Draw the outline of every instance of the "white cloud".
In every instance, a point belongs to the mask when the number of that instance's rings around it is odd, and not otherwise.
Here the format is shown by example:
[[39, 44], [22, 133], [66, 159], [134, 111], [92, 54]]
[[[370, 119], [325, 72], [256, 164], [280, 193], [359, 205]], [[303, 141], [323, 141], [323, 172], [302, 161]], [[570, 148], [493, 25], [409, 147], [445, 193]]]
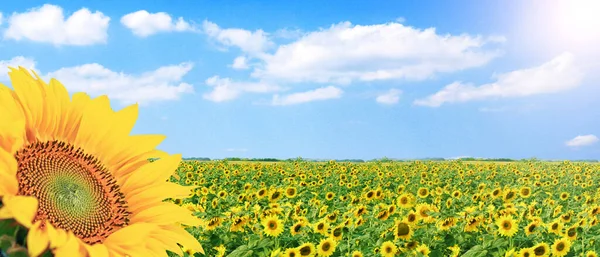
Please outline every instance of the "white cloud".
[[570, 147], [575, 147], [586, 146], [594, 144], [598, 142], [600, 140], [595, 135], [589, 134], [587, 135], [579, 135], [572, 139], [566, 142], [565, 144]]
[[131, 30], [136, 35], [140, 37], [146, 37], [160, 32], [179, 31], [177, 32], [188, 31], [194, 31], [193, 27], [180, 16], [175, 22], [170, 15], [164, 12], [150, 13], [145, 10], [142, 10], [124, 15], [120, 20], [123, 25]]
[[204, 99], [215, 102], [223, 102], [232, 100], [237, 98], [244, 92], [259, 93], [263, 93], [277, 91], [282, 90], [279, 86], [267, 83], [261, 82], [244, 82], [234, 81], [229, 78], [221, 78], [218, 76], [214, 76], [209, 78], [205, 81], [206, 85], [213, 87], [212, 91], [203, 95]]
[[230, 66], [234, 69], [242, 70], [243, 69], [248, 69], [249, 67], [247, 61], [249, 60], [244, 56], [239, 56], [235, 58], [232, 65]]
[[31, 70], [35, 70], [35, 68], [36, 62], [32, 59], [21, 56], [17, 56], [9, 60], [0, 60], [0, 81], [8, 81], [9, 79], [8, 74], [9, 70], [8, 67], [17, 68], [20, 66]]
[[310, 102], [315, 101], [320, 101], [324, 100], [340, 98], [343, 92], [342, 90], [336, 87], [332, 86], [327, 86], [329, 87], [324, 87], [313, 90], [298, 93], [294, 93], [282, 96], [278, 95], [279, 94], [274, 95], [271, 104], [274, 105], [292, 105]]
[[203, 21], [203, 30], [210, 38], [217, 41], [226, 47], [235, 46], [247, 53], [255, 54], [259, 54], [263, 52], [273, 45], [269, 38], [267, 33], [262, 30], [250, 31], [242, 29], [234, 28], [223, 29], [216, 24], [209, 21]]
[[293, 29], [283, 28], [285, 29], [281, 29], [277, 30], [274, 34], [274, 37], [285, 39], [296, 39], [300, 37], [304, 34], [301, 29]]
[[107, 95], [112, 99], [118, 100], [124, 104], [129, 104], [137, 102], [141, 104], [147, 104], [153, 102], [176, 100], [182, 95], [188, 93], [193, 93], [194, 89], [192, 85], [181, 81], [184, 76], [193, 68], [193, 64], [189, 63], [182, 63], [178, 65], [164, 66], [152, 71], [147, 72], [137, 75], [131, 74], [127, 74], [110, 70], [97, 63], [93, 63], [73, 67], [63, 68], [45, 75], [45, 79], [55, 78], [65, 85], [70, 91], [80, 91], [88, 93], [91, 95]]
[[399, 23], [403, 23], [407, 20], [403, 17], [399, 17], [394, 20]]
[[483, 38], [479, 36], [461, 35], [438, 35], [434, 28], [422, 30], [396, 23], [361, 26], [345, 22], [321, 30], [304, 34], [300, 39], [289, 44], [280, 45], [274, 53], [257, 56], [264, 62], [255, 69], [252, 75], [259, 78], [293, 82], [337, 83], [344, 84], [354, 81], [367, 81], [397, 79], [401, 78], [419, 80], [428, 78], [438, 73], [452, 72], [484, 65], [502, 53], [497, 50], [485, 50], [488, 44], [504, 41], [497, 37]]
[[377, 96], [376, 100], [378, 103], [390, 105], [397, 104], [399, 101], [400, 95], [402, 92], [401, 90], [395, 89], [390, 89], [389, 91], [385, 93], [378, 96]]
[[478, 86], [456, 82], [449, 84], [440, 91], [423, 99], [415, 100], [414, 104], [419, 105], [433, 107], [438, 107], [444, 103], [463, 102], [474, 100], [479, 100], [494, 97], [519, 97], [564, 91], [579, 86], [583, 78], [583, 72], [575, 65], [574, 56], [569, 53], [564, 53], [547, 62], [536, 67], [514, 71], [493, 76], [496, 80], [495, 82]]
[[13, 14], [9, 17], [8, 22], [9, 26], [4, 33], [4, 38], [17, 40], [28, 39], [33, 41], [49, 43], [56, 45], [90, 45], [98, 43], [107, 43], [107, 34], [110, 18], [98, 11], [92, 13], [86, 8], [80, 9], [65, 19], [62, 8], [54, 5], [46, 4], [41, 7], [31, 9], [26, 12]]
[[3, 23], [3, 14], [4, 13], [0, 12], [0, 25], [4, 24]]

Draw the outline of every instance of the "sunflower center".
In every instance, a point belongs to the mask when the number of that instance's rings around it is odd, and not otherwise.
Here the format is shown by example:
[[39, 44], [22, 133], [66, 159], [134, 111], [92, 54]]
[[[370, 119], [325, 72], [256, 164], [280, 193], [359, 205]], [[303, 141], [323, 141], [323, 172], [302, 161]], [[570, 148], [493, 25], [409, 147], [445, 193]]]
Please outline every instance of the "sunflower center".
[[101, 243], [112, 233], [128, 225], [130, 212], [128, 212], [124, 196], [111, 173], [93, 156], [86, 154], [80, 149], [66, 143], [58, 141], [35, 142], [18, 151], [15, 156], [18, 162], [17, 178], [19, 186], [19, 195], [32, 196], [38, 199], [39, 205], [34, 221], [47, 221], [55, 227], [71, 232], [83, 241], [89, 244]]
[[410, 230], [409, 226], [407, 224], [403, 223], [399, 223], [397, 226], [397, 235], [400, 236], [404, 236], [409, 234]]

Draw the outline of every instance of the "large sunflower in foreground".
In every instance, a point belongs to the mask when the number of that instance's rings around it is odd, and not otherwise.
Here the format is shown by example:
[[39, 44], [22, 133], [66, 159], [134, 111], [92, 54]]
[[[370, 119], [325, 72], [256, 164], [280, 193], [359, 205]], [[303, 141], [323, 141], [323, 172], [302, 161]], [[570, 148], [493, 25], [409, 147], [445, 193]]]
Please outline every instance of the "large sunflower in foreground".
[[[29, 229], [27, 237], [27, 248], [31, 256], [38, 256], [46, 250], [51, 250], [55, 256], [166, 256], [166, 250], [184, 255], [178, 243], [189, 249], [203, 253], [202, 247], [197, 240], [182, 228], [182, 224], [194, 226], [200, 223], [188, 210], [171, 203], [162, 202], [166, 198], [188, 197], [190, 188], [166, 182], [181, 160], [181, 155], [169, 155], [154, 148], [165, 138], [159, 135], [129, 135], [137, 118], [138, 106], [133, 105], [115, 113], [111, 108], [108, 98], [104, 96], [92, 99], [86, 93], [75, 93], [71, 99], [63, 85], [53, 78], [48, 85], [37, 75], [32, 76], [26, 69], [11, 69], [10, 76], [13, 89], [0, 84], [0, 200], [0, 219], [13, 219]], [[155, 163], [147, 160], [152, 157], [160, 157]]]

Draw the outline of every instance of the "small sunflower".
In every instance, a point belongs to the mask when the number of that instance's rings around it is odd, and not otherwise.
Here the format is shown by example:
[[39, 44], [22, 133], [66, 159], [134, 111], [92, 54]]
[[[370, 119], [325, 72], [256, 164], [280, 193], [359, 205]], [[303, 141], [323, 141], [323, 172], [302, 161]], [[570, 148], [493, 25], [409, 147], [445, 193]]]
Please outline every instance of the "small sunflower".
[[[0, 84], [0, 187], [0, 196], [3, 204], [0, 208], [0, 219], [13, 219], [29, 229], [27, 237], [29, 255], [38, 256], [49, 249], [56, 255], [65, 254], [72, 256], [102, 255], [107, 256], [143, 256], [164, 255], [167, 249], [184, 255], [177, 243], [192, 251], [204, 252], [198, 241], [178, 224], [197, 226], [202, 223], [187, 209], [162, 200], [169, 198], [175, 199], [189, 197], [191, 188], [167, 182], [181, 161], [181, 155], [170, 155], [154, 149], [165, 137], [160, 135], [129, 135], [138, 115], [138, 105], [133, 105], [116, 112], [112, 110], [108, 97], [103, 96], [92, 99], [85, 93], [75, 93], [71, 99], [65, 87], [59, 81], [52, 79], [48, 85], [36, 74], [32, 75], [22, 67], [9, 71], [12, 89]], [[149, 161], [151, 157], [159, 160]]]
[[517, 232], [518, 230], [518, 226], [516, 222], [512, 216], [501, 216], [498, 220], [497, 218], [496, 224], [498, 227], [498, 233], [503, 236], [509, 237], [513, 237]]
[[393, 257], [398, 251], [398, 249], [396, 245], [391, 241], [386, 241], [384, 242], [383, 242], [380, 248], [381, 250], [380, 254], [384, 257]]
[[314, 244], [312, 243], [304, 243], [297, 247], [299, 254], [299, 256], [305, 257], [306, 256], [314, 256], [316, 253], [316, 248]]
[[[357, 250], [356, 250], [352, 252], [350, 256], [353, 257], [364, 257], [363, 253], [361, 251]], [[594, 257], [596, 257], [595, 255]]]
[[540, 257], [546, 257], [550, 255], [550, 248], [548, 244], [546, 243], [539, 243], [530, 248], [533, 250], [533, 256]]
[[566, 256], [569, 251], [570, 251], [571, 243], [567, 238], [561, 238], [556, 240], [555, 240], [551, 247], [552, 256], [555, 256], [559, 257]]
[[416, 252], [421, 254], [425, 256], [429, 256], [430, 252], [431, 252], [428, 246], [424, 244], [422, 244], [417, 247], [416, 248], [415, 250]]
[[413, 230], [408, 222], [404, 221], [398, 221], [395, 223], [394, 230], [394, 235], [395, 239], [399, 239], [408, 240], [412, 237], [413, 231]]
[[337, 244], [335, 240], [331, 238], [326, 238], [321, 240], [319, 245], [318, 246], [317, 250], [318, 256], [328, 257], [329, 256], [333, 255], [336, 249]]
[[277, 216], [270, 215], [272, 216], [268, 216], [262, 220], [262, 224], [265, 228], [263, 230], [266, 235], [273, 237], [278, 237], [283, 231], [284, 230], [283, 223]]
[[585, 257], [598, 257], [598, 254], [593, 250], [589, 250], [591, 251], [587, 251], [584, 256]]
[[300, 254], [297, 248], [289, 248], [285, 250], [283, 254], [284, 257], [299, 257], [300, 255]]

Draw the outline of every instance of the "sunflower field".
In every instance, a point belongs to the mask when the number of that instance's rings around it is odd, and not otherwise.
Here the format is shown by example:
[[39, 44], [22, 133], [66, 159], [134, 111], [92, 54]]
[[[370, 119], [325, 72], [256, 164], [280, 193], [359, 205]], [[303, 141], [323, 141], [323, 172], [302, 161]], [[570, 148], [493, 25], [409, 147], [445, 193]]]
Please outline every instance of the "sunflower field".
[[[199, 239], [208, 256], [349, 256], [353, 257], [368, 256], [578, 256], [595, 257], [600, 249], [599, 203], [599, 166], [594, 164], [563, 162], [523, 162], [499, 163], [448, 161], [444, 162], [340, 163], [333, 161], [316, 163], [302, 161], [269, 163], [213, 161], [209, 162], [183, 161], [170, 181], [195, 187], [194, 193], [184, 199], [167, 199], [194, 212], [204, 223], [197, 227], [185, 227], [189, 232]], [[185, 255], [198, 256], [202, 254], [187, 250]]]

